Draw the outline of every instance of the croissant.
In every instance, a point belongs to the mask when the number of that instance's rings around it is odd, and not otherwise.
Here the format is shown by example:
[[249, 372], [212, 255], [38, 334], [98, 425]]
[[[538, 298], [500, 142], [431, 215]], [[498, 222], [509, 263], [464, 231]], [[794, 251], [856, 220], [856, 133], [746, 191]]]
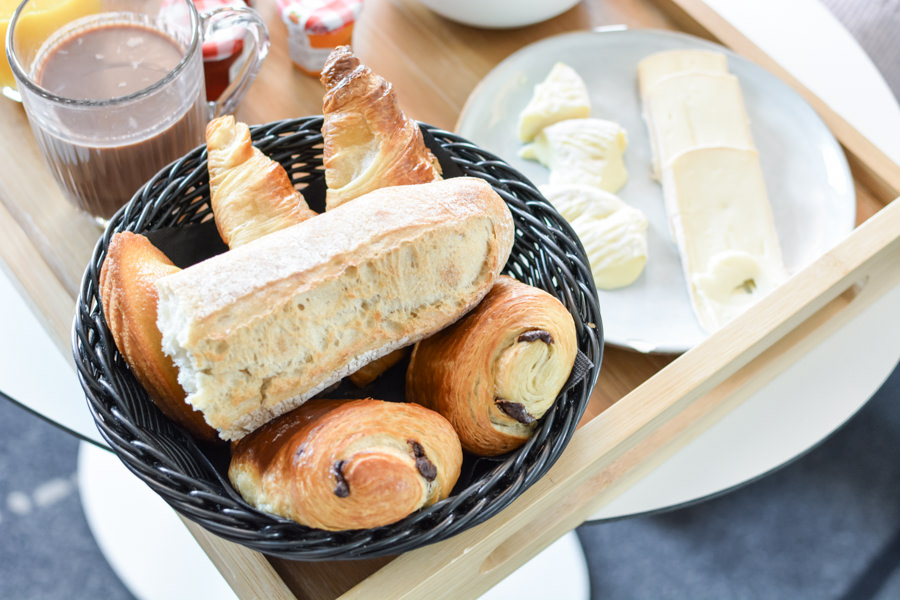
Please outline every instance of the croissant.
[[431, 182], [442, 177], [439, 162], [425, 145], [418, 123], [406, 117], [400, 108], [390, 83], [359, 62], [346, 45], [333, 50], [326, 62], [321, 75], [321, 81], [326, 89], [323, 106], [324, 122], [322, 129], [324, 141], [323, 159], [327, 189], [326, 194], [326, 211], [368, 192], [381, 187]]
[[421, 406], [366, 398], [359, 400], [313, 400], [265, 425], [234, 445], [228, 475], [233, 485], [248, 503], [261, 510], [287, 518], [307, 526], [329, 530], [363, 529], [390, 524], [449, 495], [459, 476], [462, 460], [460, 443], [450, 424], [440, 415]]
[[229, 248], [234, 248], [272, 232], [303, 221], [317, 214], [308, 207], [301, 194], [293, 187], [288, 175], [282, 166], [253, 146], [248, 126], [235, 120], [233, 116], [227, 115], [211, 120], [206, 131], [211, 203], [215, 222], [220, 235]]
[[163, 413], [196, 437], [207, 440], [218, 439], [215, 430], [207, 424], [200, 413], [193, 410], [185, 401], [186, 393], [177, 381], [177, 369], [170, 358], [162, 352], [161, 335], [156, 325], [158, 297], [154, 282], [161, 277], [180, 270], [144, 236], [128, 232], [122, 232], [112, 235], [99, 277], [101, 302], [106, 321], [115, 343], [136, 378]]
[[574, 365], [577, 349], [574, 320], [562, 303], [548, 293], [507, 276], [500, 276], [488, 294], [477, 307], [455, 324], [420, 342], [415, 346], [407, 372], [406, 398], [439, 412], [453, 424], [465, 449], [482, 456], [495, 456], [519, 447], [530, 437], [540, 419], [549, 409], [565, 383]]

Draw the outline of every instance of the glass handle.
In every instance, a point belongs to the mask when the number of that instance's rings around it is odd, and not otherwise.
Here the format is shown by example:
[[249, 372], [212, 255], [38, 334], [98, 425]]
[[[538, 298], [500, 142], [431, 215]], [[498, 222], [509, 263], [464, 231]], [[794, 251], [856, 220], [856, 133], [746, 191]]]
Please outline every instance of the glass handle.
[[252, 45], [243, 62], [238, 73], [218, 98], [210, 103], [210, 112], [213, 117], [233, 113], [256, 77], [268, 53], [270, 44], [268, 30], [264, 22], [253, 9], [246, 7], [223, 7], [205, 13], [202, 17], [203, 40], [211, 40], [217, 32], [233, 28], [237, 31], [243, 30], [244, 34], [242, 38], [245, 42], [249, 39]]

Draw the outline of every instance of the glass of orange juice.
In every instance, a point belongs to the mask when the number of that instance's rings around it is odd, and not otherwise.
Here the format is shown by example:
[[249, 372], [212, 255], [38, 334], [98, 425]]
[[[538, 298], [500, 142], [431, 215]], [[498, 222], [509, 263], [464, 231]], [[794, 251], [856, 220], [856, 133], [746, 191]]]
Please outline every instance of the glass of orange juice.
[[[18, 29], [20, 39], [33, 40], [37, 50], [37, 46], [51, 33], [66, 23], [75, 18], [92, 14], [100, 10], [100, 0], [38, 0], [31, 2], [20, 18]], [[14, 100], [21, 101], [8, 61], [5, 56], [0, 62], [0, 91], [5, 96]], [[10, 18], [22, 0], [0, 0], [0, 32], [7, 48], [6, 36]]]

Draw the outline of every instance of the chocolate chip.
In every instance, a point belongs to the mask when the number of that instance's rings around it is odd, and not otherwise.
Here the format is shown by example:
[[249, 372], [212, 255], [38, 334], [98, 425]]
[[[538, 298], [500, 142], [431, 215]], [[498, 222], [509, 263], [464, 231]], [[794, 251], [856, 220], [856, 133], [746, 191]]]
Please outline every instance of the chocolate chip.
[[337, 484], [333, 490], [335, 495], [341, 498], [345, 498], [350, 494], [349, 485], [344, 476], [342, 471], [345, 461], [343, 460], [339, 460], [333, 464], [332, 471], [337, 481]]
[[510, 402], [500, 398], [496, 398], [495, 402], [499, 409], [510, 417], [523, 424], [529, 424], [533, 423], [537, 420], [528, 413], [523, 404], [514, 402]]
[[427, 457], [424, 449], [421, 444], [414, 440], [408, 440], [408, 442], [411, 447], [415, 460], [416, 467], [420, 474], [429, 482], [434, 481], [437, 475], [437, 468]]
[[519, 335], [516, 342], [532, 342], [538, 340], [540, 340], [549, 345], [553, 343], [553, 339], [551, 334], [548, 331], [540, 329], [535, 329], [523, 333]]
[[416, 458], [425, 457], [426, 455], [424, 449], [418, 441], [412, 440], [408, 440], [408, 443], [411, 447], [413, 454]]

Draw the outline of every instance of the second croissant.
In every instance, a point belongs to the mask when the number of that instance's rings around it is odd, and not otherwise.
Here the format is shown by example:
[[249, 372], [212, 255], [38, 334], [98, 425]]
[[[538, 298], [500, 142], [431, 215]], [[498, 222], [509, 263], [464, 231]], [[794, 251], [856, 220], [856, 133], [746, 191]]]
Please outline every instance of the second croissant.
[[346, 45], [336, 49], [330, 54], [322, 73], [321, 80], [326, 89], [323, 105], [324, 121], [322, 131], [324, 140], [323, 161], [328, 189], [326, 193], [326, 210], [331, 209], [375, 189], [383, 187], [433, 182], [441, 178], [441, 169], [438, 161], [426, 146], [418, 123], [403, 113], [390, 83], [375, 73], [355, 57]]

